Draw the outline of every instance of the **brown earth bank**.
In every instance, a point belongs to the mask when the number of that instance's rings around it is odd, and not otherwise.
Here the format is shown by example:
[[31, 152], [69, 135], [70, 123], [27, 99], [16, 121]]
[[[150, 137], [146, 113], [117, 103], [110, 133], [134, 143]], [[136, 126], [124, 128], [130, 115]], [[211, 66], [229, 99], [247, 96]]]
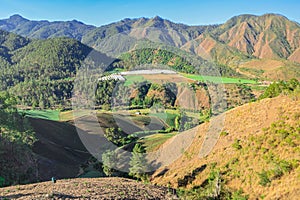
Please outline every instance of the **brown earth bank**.
[[173, 194], [173, 198], [168, 188], [164, 187], [156, 186], [149, 184], [145, 184], [138, 182], [134, 180], [122, 178], [99, 178], [89, 179], [83, 178], [85, 179], [72, 179], [58, 180], [55, 184], [51, 182], [46, 182], [27, 185], [23, 185], [0, 188], [0, 200], [9, 199], [27, 200], [48, 199], [104, 199], [108, 200], [125, 199], [135, 199], [140, 200], [147, 199], [174, 199], [175, 197]]

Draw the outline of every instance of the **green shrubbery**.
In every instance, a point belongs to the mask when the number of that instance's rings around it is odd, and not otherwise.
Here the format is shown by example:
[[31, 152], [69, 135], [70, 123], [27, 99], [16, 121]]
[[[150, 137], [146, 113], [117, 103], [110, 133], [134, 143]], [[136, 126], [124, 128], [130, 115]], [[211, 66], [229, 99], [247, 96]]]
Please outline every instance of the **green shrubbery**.
[[259, 179], [259, 184], [263, 186], [268, 186], [271, 182], [270, 177], [269, 179], [269, 175], [267, 171], [264, 170], [260, 173], [258, 173], [259, 178], [260, 180]]
[[0, 159], [0, 186], [8, 185], [15, 183], [25, 183], [30, 180], [31, 181], [36, 181], [37, 179], [36, 175], [34, 175], [35, 169], [34, 160], [34, 156], [30, 148], [36, 140], [34, 132], [31, 127], [30, 124], [26, 118], [19, 114], [14, 106], [15, 100], [7, 93], [0, 93]]
[[121, 128], [117, 128], [111, 127], [106, 129], [104, 134], [107, 139], [111, 142], [118, 146], [123, 146], [127, 144], [133, 143], [134, 142], [138, 139], [134, 134], [128, 135], [127, 134], [123, 132]]
[[242, 149], [242, 145], [240, 144], [240, 140], [236, 139], [235, 139], [234, 143], [232, 145], [233, 148], [237, 150], [238, 150]]
[[260, 99], [268, 98], [272, 98], [280, 95], [281, 94], [289, 94], [295, 91], [300, 91], [300, 82], [296, 79], [292, 79], [288, 81], [281, 81], [272, 83], [259, 98]]
[[206, 200], [211, 199], [222, 199], [247, 200], [250, 196], [243, 193], [242, 189], [238, 190], [233, 190], [227, 187], [221, 173], [219, 169], [216, 169], [214, 164], [212, 164], [211, 170], [206, 180], [203, 182], [201, 186], [194, 186], [194, 188], [189, 190], [185, 189], [178, 189], [177, 192], [178, 196], [184, 199], [202, 199]]
[[4, 186], [5, 184], [5, 179], [4, 178], [0, 176], [0, 187]]

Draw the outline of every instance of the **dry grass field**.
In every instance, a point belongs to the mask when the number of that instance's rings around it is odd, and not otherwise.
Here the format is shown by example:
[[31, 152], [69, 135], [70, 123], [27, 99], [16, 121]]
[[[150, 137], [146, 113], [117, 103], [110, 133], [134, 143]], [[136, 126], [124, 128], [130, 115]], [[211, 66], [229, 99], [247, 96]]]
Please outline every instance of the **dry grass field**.
[[245, 193], [250, 195], [250, 199], [259, 199], [263, 197], [266, 199], [297, 199], [300, 194], [300, 169], [299, 165], [300, 157], [299, 149], [300, 141], [300, 99], [286, 96], [281, 96], [271, 99], [265, 99], [257, 102], [244, 105], [231, 110], [225, 113], [225, 123], [217, 143], [212, 152], [207, 156], [203, 158], [198, 157], [207, 130], [210, 124], [206, 123], [199, 126], [198, 131], [192, 144], [182, 156], [169, 166], [159, 169], [153, 176], [153, 183], [164, 185], [170, 184], [174, 187], [179, 187], [179, 181], [192, 174], [195, 169], [201, 168], [203, 170], [193, 175], [194, 177], [187, 182], [186, 187], [191, 188], [204, 184], [212, 169], [216, 169], [220, 170], [226, 186], [234, 190], [242, 188]]

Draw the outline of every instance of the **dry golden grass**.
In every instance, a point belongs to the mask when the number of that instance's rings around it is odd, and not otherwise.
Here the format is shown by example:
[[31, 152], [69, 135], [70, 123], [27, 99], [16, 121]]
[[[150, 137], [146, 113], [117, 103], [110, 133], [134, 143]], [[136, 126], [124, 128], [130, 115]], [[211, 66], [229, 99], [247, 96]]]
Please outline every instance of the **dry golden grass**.
[[291, 56], [290, 54], [289, 60], [300, 63], [300, 48], [299, 48], [295, 51], [294, 52]]
[[255, 69], [259, 69], [267, 71], [270, 71], [275, 70], [279, 68], [284, 65], [284, 63], [283, 61], [268, 59], [263, 59], [259, 60], [252, 60], [248, 62], [243, 63], [240, 67], [250, 68]]
[[237, 70], [238, 72], [250, 77], [256, 78], [260, 78], [264, 80], [288, 80], [292, 78], [298, 78], [299, 80], [299, 73], [300, 65], [296, 63], [287, 60], [265, 59], [256, 59], [240, 64]]
[[[268, 147], [266, 141], [273, 137], [267, 132], [263, 131], [264, 128], [270, 127], [272, 123], [282, 119], [283, 116], [288, 116], [286, 123], [291, 124], [296, 123], [295, 115], [300, 112], [300, 100], [295, 100], [286, 96], [281, 96], [271, 99], [265, 99], [258, 102], [247, 104], [229, 111], [225, 113], [226, 120], [223, 129], [228, 135], [220, 137], [212, 152], [204, 158], [200, 159], [199, 154], [209, 123], [199, 125], [197, 134], [192, 144], [184, 154], [178, 159], [167, 167], [168, 171], [162, 176], [157, 176], [164, 168], [158, 170], [153, 176], [153, 182], [163, 185], [170, 183], [173, 187], [178, 187], [178, 181], [198, 167], [208, 165], [202, 172], [198, 174], [193, 182], [187, 185], [188, 188], [201, 185], [207, 178], [210, 171], [210, 164], [217, 163], [216, 167], [222, 171], [226, 171], [224, 178], [228, 187], [236, 190], [242, 188], [246, 194], [250, 194], [250, 199], [260, 198], [264, 195], [268, 199], [272, 199], [276, 198], [283, 199], [294, 199], [299, 196], [300, 184], [300, 171], [299, 167], [289, 173], [285, 173], [282, 177], [273, 181], [269, 186], [265, 187], [260, 185], [258, 175], [263, 169], [270, 170], [271, 163], [266, 162], [265, 154], [260, 147], [256, 149], [257, 143], [261, 142], [263, 147]], [[300, 160], [299, 150], [296, 148], [289, 148], [281, 144], [271, 151], [280, 159], [285, 160], [296, 159]], [[231, 146], [238, 139], [243, 147], [241, 150], [237, 150]], [[260, 139], [262, 141], [255, 141]]]

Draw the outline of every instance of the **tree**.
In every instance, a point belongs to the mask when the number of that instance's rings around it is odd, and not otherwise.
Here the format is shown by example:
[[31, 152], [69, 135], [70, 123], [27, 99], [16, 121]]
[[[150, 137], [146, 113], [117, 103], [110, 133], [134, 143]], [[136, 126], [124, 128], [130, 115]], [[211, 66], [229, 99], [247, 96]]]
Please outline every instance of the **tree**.
[[40, 95], [39, 102], [39, 108], [44, 109], [45, 109], [45, 101], [44, 103], [45, 99], [44, 100], [43, 95]]
[[140, 180], [144, 180], [148, 177], [147, 176], [146, 172], [149, 170], [147, 164], [147, 160], [144, 155], [145, 151], [144, 147], [139, 143], [138, 143], [134, 146], [131, 159], [129, 164], [130, 166], [129, 171], [129, 175], [136, 178]]
[[105, 137], [110, 141], [117, 145], [120, 145], [122, 138], [126, 136], [123, 133], [121, 128], [110, 127], [112, 128], [107, 128], [105, 131]]
[[107, 150], [104, 154], [103, 152], [102, 158], [103, 166], [102, 164], [103, 172], [108, 176], [115, 176], [117, 171], [116, 168], [118, 159], [117, 158], [117, 154], [113, 151]]
[[0, 176], [0, 187], [4, 186], [5, 182], [5, 179], [4, 178]]
[[189, 118], [188, 118], [187, 114], [184, 110], [180, 110], [179, 121], [179, 129], [177, 130], [182, 131], [187, 130], [189, 128], [188, 125], [184, 125], [187, 123], [188, 123]]
[[11, 96], [10, 96], [8, 92], [0, 92], [0, 109], [9, 109], [14, 108], [15, 104], [16, 106], [16, 101], [15, 97]]
[[275, 82], [271, 84], [270, 85], [259, 98], [259, 99], [270, 98], [276, 97], [283, 93], [285, 94], [289, 94], [296, 90], [296, 89], [300, 87], [300, 82], [296, 79], [292, 79], [287, 82], [283, 81]]

